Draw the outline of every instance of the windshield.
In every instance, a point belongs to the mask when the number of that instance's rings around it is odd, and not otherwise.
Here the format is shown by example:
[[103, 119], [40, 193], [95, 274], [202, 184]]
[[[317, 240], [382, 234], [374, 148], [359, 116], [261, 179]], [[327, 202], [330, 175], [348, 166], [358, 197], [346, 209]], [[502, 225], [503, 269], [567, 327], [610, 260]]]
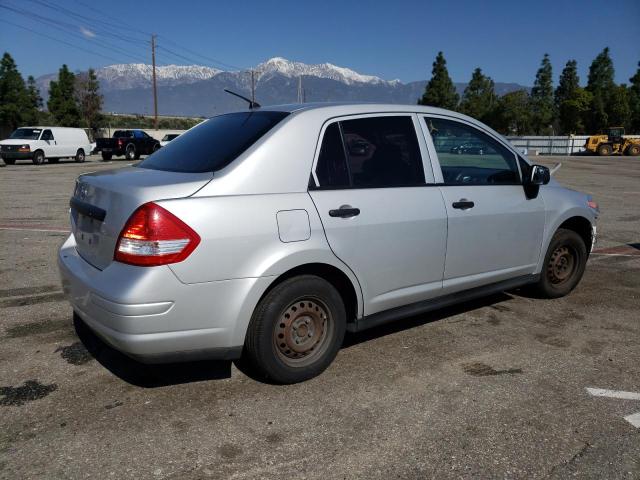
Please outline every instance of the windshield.
[[181, 135], [161, 149], [141, 162], [137, 166], [142, 168], [189, 173], [214, 172], [223, 168], [229, 164], [287, 116], [289, 112], [256, 111], [225, 114], [211, 118]]
[[19, 128], [12, 133], [9, 138], [12, 139], [34, 140], [38, 139], [42, 131], [41, 129], [25, 128]]

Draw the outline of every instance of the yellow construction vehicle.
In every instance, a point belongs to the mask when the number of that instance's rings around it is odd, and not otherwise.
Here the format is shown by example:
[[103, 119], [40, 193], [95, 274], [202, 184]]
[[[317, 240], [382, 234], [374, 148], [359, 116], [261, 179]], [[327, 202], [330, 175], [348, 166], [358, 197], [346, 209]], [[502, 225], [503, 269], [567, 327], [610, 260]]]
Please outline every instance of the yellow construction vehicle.
[[601, 156], [605, 156], [619, 154], [624, 154], [632, 156], [636, 156], [640, 155], [640, 139], [636, 139], [624, 138], [624, 127], [610, 127], [604, 131], [602, 135], [593, 135], [588, 138], [584, 146], [587, 151]]

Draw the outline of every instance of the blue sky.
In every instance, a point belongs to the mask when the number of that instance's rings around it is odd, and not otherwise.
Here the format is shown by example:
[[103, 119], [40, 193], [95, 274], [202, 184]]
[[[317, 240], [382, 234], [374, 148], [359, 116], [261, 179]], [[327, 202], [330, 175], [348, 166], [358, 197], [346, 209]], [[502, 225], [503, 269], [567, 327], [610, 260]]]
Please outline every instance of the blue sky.
[[[23, 75], [39, 75], [56, 71], [65, 62], [74, 70], [111, 64], [150, 60], [147, 33], [159, 33], [159, 63], [200, 64], [224, 68], [213, 60], [239, 67], [252, 66], [274, 56], [310, 63], [328, 62], [387, 79], [398, 78], [404, 82], [428, 78], [436, 51], [444, 51], [453, 81], [468, 81], [473, 69], [478, 66], [495, 80], [531, 85], [543, 54], [550, 53], [556, 79], [567, 60], [577, 59], [582, 82], [586, 82], [587, 69], [594, 57], [606, 46], [610, 46], [618, 82], [627, 82], [640, 60], [640, 0], [592, 1], [543, 0], [534, 2], [506, 1], [370, 1], [352, 2], [348, 0], [282, 1], [125, 1], [94, 2], [90, 0], [0, 0], [0, 21], [0, 48], [13, 54]], [[17, 27], [14, 23], [68, 43], [63, 44]], [[187, 58], [176, 57], [162, 47]], [[116, 38], [112, 34], [122, 35], [128, 39]]]

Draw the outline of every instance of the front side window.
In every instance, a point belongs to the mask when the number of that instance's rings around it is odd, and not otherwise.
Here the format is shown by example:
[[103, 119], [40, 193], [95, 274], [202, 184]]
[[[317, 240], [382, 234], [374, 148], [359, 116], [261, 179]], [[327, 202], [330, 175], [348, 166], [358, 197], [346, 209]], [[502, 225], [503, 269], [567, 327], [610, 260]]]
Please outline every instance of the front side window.
[[515, 154], [488, 135], [473, 127], [456, 121], [437, 118], [423, 117], [432, 138], [441, 168], [445, 184], [457, 185], [461, 184], [492, 185], [506, 184], [510, 185], [521, 183]]
[[321, 187], [338, 188], [348, 186], [355, 188], [371, 188], [425, 185], [425, 179], [419, 145], [411, 116], [383, 116], [340, 121], [330, 125], [325, 132], [316, 170], [316, 174]]
[[51, 131], [52, 130], [45, 130], [42, 135], [41, 140], [47, 141], [51, 141], [54, 140], [54, 137]]

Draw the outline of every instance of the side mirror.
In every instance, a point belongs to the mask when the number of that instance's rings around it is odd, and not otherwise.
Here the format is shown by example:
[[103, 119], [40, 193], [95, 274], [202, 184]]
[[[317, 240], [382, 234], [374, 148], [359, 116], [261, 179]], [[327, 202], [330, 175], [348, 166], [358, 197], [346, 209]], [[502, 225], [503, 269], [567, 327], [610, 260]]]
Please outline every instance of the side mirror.
[[547, 167], [540, 165], [534, 165], [531, 167], [529, 183], [532, 185], [544, 185], [548, 184], [551, 178], [550, 171]]

